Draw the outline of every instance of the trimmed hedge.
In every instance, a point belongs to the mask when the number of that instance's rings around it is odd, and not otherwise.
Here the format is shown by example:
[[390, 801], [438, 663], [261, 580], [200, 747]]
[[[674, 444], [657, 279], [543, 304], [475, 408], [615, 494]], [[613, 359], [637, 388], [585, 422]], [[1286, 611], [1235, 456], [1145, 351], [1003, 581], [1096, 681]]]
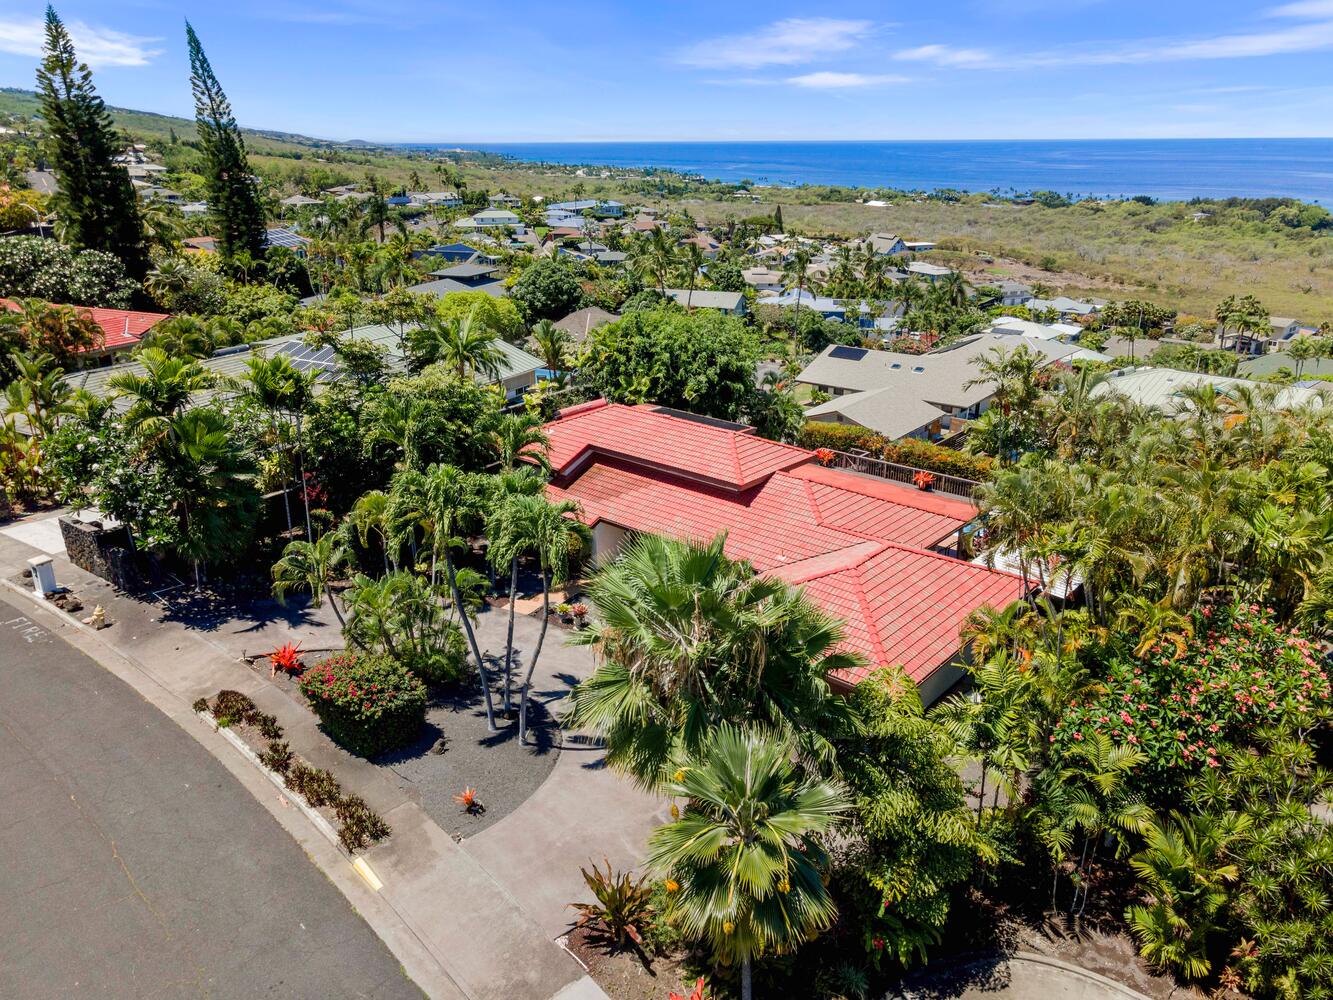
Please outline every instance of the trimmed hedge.
[[807, 421], [796, 442], [807, 449], [827, 448], [839, 451], [863, 450], [874, 456], [891, 462], [981, 482], [991, 479], [993, 461], [987, 456], [974, 456], [920, 439], [905, 438], [894, 441], [863, 427], [817, 421]]
[[404, 666], [387, 657], [341, 653], [323, 660], [305, 672], [300, 681], [301, 689], [329, 735], [344, 748], [361, 756], [375, 756], [410, 743], [419, 735], [427, 709], [427, 691], [423, 682]]

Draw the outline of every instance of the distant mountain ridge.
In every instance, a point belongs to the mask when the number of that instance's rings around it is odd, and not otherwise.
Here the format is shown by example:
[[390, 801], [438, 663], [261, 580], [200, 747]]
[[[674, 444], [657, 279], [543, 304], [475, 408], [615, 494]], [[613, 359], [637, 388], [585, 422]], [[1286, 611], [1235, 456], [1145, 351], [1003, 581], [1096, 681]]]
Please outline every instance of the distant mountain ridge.
[[[189, 139], [195, 136], [195, 123], [193, 119], [107, 105], [117, 126], [138, 136], [167, 139], [173, 129], [180, 138]], [[346, 142], [326, 140], [288, 132], [241, 127], [248, 145], [258, 152], [291, 152], [297, 149], [323, 148], [328, 149], [354, 147], [359, 149], [386, 148], [375, 144], [357, 140]], [[36, 92], [22, 88], [0, 87], [0, 115], [13, 114], [31, 116], [40, 114], [40, 106]]]

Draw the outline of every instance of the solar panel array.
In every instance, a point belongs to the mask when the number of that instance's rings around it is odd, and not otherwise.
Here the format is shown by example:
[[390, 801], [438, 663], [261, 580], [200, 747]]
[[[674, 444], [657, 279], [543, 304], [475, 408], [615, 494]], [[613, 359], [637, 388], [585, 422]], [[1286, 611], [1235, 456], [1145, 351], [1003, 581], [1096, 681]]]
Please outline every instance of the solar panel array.
[[287, 355], [294, 369], [304, 372], [310, 371], [320, 380], [336, 381], [341, 379], [342, 375], [336, 362], [334, 350], [331, 346], [317, 347], [308, 346], [299, 340], [292, 340], [276, 346], [275, 353]]
[[845, 346], [835, 346], [830, 352], [829, 357], [843, 360], [860, 361], [867, 355], [868, 351], [863, 348], [856, 348]]
[[266, 231], [266, 245], [272, 247], [284, 247], [294, 249], [302, 249], [311, 241], [288, 229], [272, 229]]

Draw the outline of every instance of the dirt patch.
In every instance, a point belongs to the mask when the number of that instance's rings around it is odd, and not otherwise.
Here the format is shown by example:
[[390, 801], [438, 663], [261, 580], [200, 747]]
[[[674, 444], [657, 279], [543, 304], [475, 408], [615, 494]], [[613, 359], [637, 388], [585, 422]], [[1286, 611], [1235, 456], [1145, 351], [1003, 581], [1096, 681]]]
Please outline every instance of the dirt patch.
[[665, 1000], [672, 990], [688, 996], [698, 976], [698, 972], [689, 967], [684, 955], [663, 956], [643, 955], [630, 951], [608, 949], [594, 933], [580, 927], [571, 933], [565, 944], [587, 968], [590, 975], [613, 1000]]
[[959, 267], [976, 283], [984, 284], [1002, 280], [1012, 280], [1031, 285], [1039, 283], [1059, 290], [1070, 289], [1095, 289], [1127, 293], [1141, 290], [1140, 286], [1115, 281], [1104, 276], [1095, 276], [1066, 270], [1048, 271], [1016, 259], [995, 257], [992, 264], [978, 258], [972, 263], [959, 262]]

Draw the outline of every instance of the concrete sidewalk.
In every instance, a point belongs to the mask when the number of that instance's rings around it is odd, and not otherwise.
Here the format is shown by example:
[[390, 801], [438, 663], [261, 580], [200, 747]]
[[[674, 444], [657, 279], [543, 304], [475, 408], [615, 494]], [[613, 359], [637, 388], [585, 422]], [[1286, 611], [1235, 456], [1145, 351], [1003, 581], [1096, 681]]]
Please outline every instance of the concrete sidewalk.
[[[643, 859], [649, 833], [668, 819], [669, 804], [645, 793], [605, 768], [601, 750], [566, 733], [556, 767], [540, 788], [507, 817], [462, 842], [463, 849], [482, 864], [550, 938], [566, 933], [575, 915], [568, 903], [593, 899], [580, 873], [580, 868], [609, 859], [614, 869], [635, 869]], [[595, 663], [589, 650], [564, 643], [569, 633], [551, 625], [533, 681], [533, 700], [542, 702], [554, 717], [562, 715], [562, 702], [576, 682], [590, 675]], [[503, 655], [508, 612], [497, 608], [478, 617], [479, 646]], [[515, 622], [515, 646], [525, 664], [540, 630], [539, 620], [519, 614]]]
[[[146, 699], [182, 725], [231, 768], [240, 754], [219, 741], [201, 738], [215, 735], [188, 707], [225, 686], [248, 694], [262, 710], [277, 716], [293, 749], [316, 765], [332, 770], [346, 789], [362, 796], [393, 828], [391, 839], [365, 852], [365, 858], [384, 885], [372, 895], [345, 857], [325, 851], [316, 860], [405, 966], [410, 976], [432, 996], [478, 1000], [544, 1000], [556, 996], [592, 1000], [606, 996], [480, 860], [458, 845], [376, 767], [339, 749], [322, 734], [308, 709], [237, 658], [244, 647], [251, 653], [271, 649], [288, 638], [301, 638], [308, 648], [337, 645], [337, 632], [316, 615], [282, 609], [236, 621], [224, 609], [187, 609], [200, 627], [187, 627], [179, 610], [166, 612], [156, 601], [124, 595], [55, 555], [56, 581], [78, 593], [89, 612], [96, 603], [104, 607], [113, 627], [95, 633], [59, 614], [61, 632], [74, 644], [135, 687]], [[11, 581], [39, 551], [7, 534], [0, 537], [0, 577]], [[30, 597], [42, 618], [54, 619], [57, 610]], [[557, 867], [549, 856], [534, 867]]]

